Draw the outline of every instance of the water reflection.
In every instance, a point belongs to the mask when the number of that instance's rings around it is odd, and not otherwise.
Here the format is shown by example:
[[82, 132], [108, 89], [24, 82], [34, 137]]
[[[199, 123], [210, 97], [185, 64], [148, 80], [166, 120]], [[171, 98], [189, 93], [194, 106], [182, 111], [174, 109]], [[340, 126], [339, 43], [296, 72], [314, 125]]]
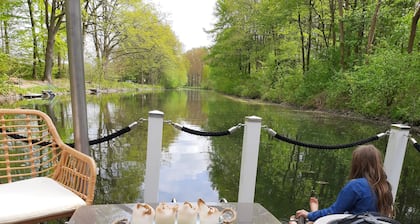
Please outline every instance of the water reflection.
[[[243, 123], [246, 116], [255, 115], [261, 117], [264, 125], [276, 131], [280, 134], [303, 142], [321, 145], [335, 145], [354, 142], [383, 132], [389, 129], [389, 125], [340, 117], [322, 113], [291, 110], [277, 105], [257, 104], [234, 100], [211, 92], [201, 91], [168, 91], [159, 93], [129, 94], [111, 94], [87, 97], [89, 139], [97, 139], [121, 129], [140, 118], [146, 118], [150, 110], [159, 110], [165, 113], [164, 118], [195, 130], [212, 131], [225, 131], [239, 123]], [[317, 150], [294, 146], [272, 138], [262, 130], [255, 195], [255, 201], [260, 203], [280, 219], [286, 218], [300, 208], [308, 208], [308, 198], [314, 190], [321, 202], [321, 206], [325, 206], [333, 202], [338, 192], [346, 181], [351, 158], [351, 149], [335, 150]], [[216, 201], [222, 197], [230, 201], [237, 201], [243, 132], [242, 128], [231, 135], [220, 137], [201, 137], [182, 132], [165, 122], [163, 133], [163, 143], [159, 192], [159, 199], [164, 202], [175, 198], [179, 201], [196, 201], [200, 196], [206, 201]], [[140, 124], [128, 133], [107, 142], [91, 146], [91, 153], [97, 163], [99, 170], [96, 188], [95, 203], [130, 203], [143, 200], [143, 187], [144, 182], [147, 138], [147, 121]], [[418, 185], [420, 181], [420, 155], [409, 143], [404, 163], [397, 198], [397, 216], [401, 223], [420, 223], [420, 189]], [[38, 100], [22, 101], [12, 104], [0, 106], [12, 108], [17, 107], [34, 108], [46, 112], [53, 120], [64, 142], [73, 142], [72, 120], [70, 98], [66, 96], [57, 96], [52, 101]], [[384, 151], [386, 147], [387, 137], [373, 143]], [[419, 141], [420, 137], [414, 136]]]
[[[211, 142], [208, 138], [197, 136], [182, 132], [176, 138], [168, 147], [168, 151], [162, 153], [162, 158], [159, 195], [159, 199], [163, 201], [169, 201], [173, 198], [175, 198], [179, 201], [190, 201], [194, 202], [200, 197], [205, 198], [210, 201], [218, 201], [218, 192], [212, 188], [207, 168], [210, 161], [208, 152], [211, 150]], [[188, 127], [198, 130], [200, 128], [189, 124]]]

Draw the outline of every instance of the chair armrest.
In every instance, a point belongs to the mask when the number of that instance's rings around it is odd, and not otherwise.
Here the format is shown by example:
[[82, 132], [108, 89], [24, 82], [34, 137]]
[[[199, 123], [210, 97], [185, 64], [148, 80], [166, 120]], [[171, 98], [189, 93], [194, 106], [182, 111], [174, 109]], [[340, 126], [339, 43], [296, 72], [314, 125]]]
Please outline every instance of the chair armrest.
[[93, 203], [96, 180], [96, 165], [94, 161], [90, 156], [86, 155], [67, 145], [59, 141], [58, 146], [62, 150], [60, 159], [58, 165], [52, 178], [60, 183], [83, 199], [89, 205]]

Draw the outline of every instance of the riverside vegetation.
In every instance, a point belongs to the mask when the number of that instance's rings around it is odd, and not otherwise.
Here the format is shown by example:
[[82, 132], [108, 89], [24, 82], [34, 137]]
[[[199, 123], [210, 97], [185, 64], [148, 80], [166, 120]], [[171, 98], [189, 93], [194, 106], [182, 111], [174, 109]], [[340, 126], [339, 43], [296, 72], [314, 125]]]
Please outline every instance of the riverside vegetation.
[[[94, 46], [86, 63], [86, 77], [88, 84], [110, 82], [120, 86], [131, 82], [166, 88], [195, 87], [210, 89], [231, 95], [293, 105], [298, 107], [360, 114], [371, 119], [386, 119], [415, 126], [420, 126], [420, 46], [418, 24], [420, 13], [420, 0], [377, 1], [327, 0], [267, 0], [263, 1], [245, 0], [217, 0], [214, 10], [215, 18], [214, 28], [206, 31], [215, 41], [211, 47], [192, 49], [183, 53], [182, 45], [170, 27], [168, 20], [154, 4], [145, 1], [109, 0], [82, 1], [82, 20], [84, 38]], [[10, 85], [10, 77], [37, 80], [45, 80], [52, 85], [56, 79], [66, 78], [66, 45], [63, 19], [64, 5], [62, 0], [39, 1], [25, 1], [5, 0], [0, 3], [1, 20], [0, 79], [0, 94], [5, 95], [21, 91]], [[119, 80], [124, 82], [114, 82], [109, 80]]]

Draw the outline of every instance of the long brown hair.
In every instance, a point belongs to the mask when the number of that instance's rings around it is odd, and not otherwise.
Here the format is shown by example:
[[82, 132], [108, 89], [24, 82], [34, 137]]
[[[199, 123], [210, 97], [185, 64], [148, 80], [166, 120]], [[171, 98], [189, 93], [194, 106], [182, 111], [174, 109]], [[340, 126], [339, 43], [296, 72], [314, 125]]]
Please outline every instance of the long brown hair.
[[391, 185], [387, 180], [387, 176], [383, 168], [382, 155], [380, 151], [376, 147], [372, 145], [361, 145], [356, 148], [353, 152], [352, 157], [352, 163], [350, 172], [349, 179], [362, 178], [366, 178], [377, 197], [377, 206], [380, 213], [388, 217], [393, 217], [393, 198], [391, 190]]

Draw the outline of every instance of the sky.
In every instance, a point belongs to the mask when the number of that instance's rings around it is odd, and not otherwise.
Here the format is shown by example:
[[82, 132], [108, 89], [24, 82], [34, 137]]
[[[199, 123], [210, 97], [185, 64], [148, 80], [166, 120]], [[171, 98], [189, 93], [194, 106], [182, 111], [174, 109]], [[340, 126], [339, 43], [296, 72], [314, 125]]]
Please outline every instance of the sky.
[[213, 14], [216, 2], [216, 0], [148, 0], [157, 6], [159, 11], [167, 15], [167, 19], [171, 25], [172, 29], [183, 44], [184, 52], [195, 48], [206, 46], [210, 46], [212, 42], [211, 39], [203, 30], [204, 29], [208, 30], [212, 28], [215, 21]]

